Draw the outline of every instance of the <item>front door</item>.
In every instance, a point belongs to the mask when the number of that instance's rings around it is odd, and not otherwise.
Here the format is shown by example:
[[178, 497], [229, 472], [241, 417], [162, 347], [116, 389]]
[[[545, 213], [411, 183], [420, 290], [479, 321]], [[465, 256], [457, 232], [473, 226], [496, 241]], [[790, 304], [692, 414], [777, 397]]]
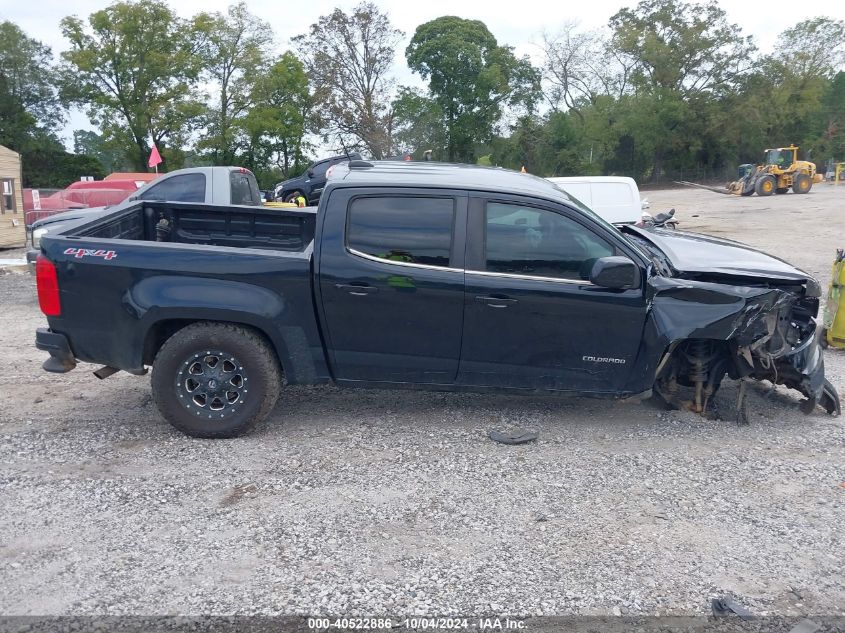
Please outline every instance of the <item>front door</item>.
[[623, 246], [610, 231], [594, 226], [566, 208], [538, 206], [532, 202], [471, 198], [469, 211], [464, 333], [458, 382], [467, 385], [579, 391], [614, 392], [624, 388], [642, 337], [646, 311], [643, 287], [621, 291], [601, 288], [589, 283], [589, 273], [596, 258], [624, 253]]
[[[326, 208], [331, 210], [325, 217], [320, 248], [320, 292], [335, 377], [341, 381], [453, 384], [457, 375], [461, 341], [464, 294], [463, 251], [466, 216], [466, 196], [460, 193], [435, 195], [410, 192], [390, 195], [358, 193], [352, 195], [340, 189], [334, 192]], [[338, 206], [344, 206], [346, 213], [336, 212]]]

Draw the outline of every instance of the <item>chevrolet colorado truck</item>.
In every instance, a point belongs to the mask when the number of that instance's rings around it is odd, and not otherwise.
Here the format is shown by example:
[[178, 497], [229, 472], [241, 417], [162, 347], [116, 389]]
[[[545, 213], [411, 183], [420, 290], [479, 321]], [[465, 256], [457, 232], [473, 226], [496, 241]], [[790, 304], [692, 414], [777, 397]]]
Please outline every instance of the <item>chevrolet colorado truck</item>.
[[37, 330], [36, 347], [49, 353], [46, 371], [69, 372], [81, 360], [105, 365], [94, 374], [102, 378], [120, 370], [142, 375], [152, 365], [152, 392], [160, 414], [181, 431], [199, 437], [229, 437], [243, 432], [272, 411], [284, 383], [450, 390], [544, 391], [614, 398], [654, 396], [668, 404], [708, 413], [723, 379], [770, 381], [801, 392], [806, 413], [819, 406], [834, 415], [841, 409], [836, 391], [825, 379], [818, 323], [820, 288], [813, 278], [783, 261], [734, 242], [684, 232], [612, 226], [555, 185], [543, 179], [502, 169], [423, 163], [353, 161], [332, 173], [317, 209], [269, 209], [146, 200], [43, 237], [37, 264], [37, 294], [50, 327]]

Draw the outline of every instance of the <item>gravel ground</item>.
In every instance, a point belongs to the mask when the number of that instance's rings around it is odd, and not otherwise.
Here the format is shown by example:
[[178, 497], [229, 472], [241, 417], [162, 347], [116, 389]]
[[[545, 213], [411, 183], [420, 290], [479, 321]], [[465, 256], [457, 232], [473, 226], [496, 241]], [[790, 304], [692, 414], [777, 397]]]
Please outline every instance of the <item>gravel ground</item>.
[[[160, 420], [150, 397], [149, 379], [120, 374], [100, 383], [85, 366], [59, 377], [39, 370], [44, 356], [32, 346], [34, 328], [44, 325], [28, 274], [0, 274], [0, 350], [6, 366], [0, 432], [0, 614], [465, 614], [692, 615], [709, 613], [709, 598], [727, 593], [756, 613], [796, 616], [845, 614], [842, 537], [845, 520], [845, 449], [842, 419], [797, 411], [798, 395], [757, 384], [750, 393], [751, 425], [706, 420], [685, 412], [663, 412], [643, 404], [540, 397], [287, 388], [271, 418], [242, 439], [207, 441], [185, 437]], [[810, 195], [744, 199], [691, 190], [647, 192], [654, 212], [675, 206], [685, 228], [728, 236], [768, 249], [829, 281], [829, 265], [842, 234], [838, 229], [845, 191], [819, 188]], [[490, 428], [526, 427], [540, 432], [537, 443], [518, 447], [497, 445], [485, 437]], [[845, 351], [827, 352], [828, 378], [845, 393]], [[736, 389], [728, 384], [719, 397], [730, 401]]]

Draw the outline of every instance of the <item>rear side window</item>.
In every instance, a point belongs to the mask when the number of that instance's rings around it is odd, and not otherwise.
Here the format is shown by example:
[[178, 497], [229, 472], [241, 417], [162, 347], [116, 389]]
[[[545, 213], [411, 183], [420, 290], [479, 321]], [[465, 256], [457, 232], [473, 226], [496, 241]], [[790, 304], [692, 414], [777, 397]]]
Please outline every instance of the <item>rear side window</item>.
[[157, 200], [177, 202], [205, 202], [206, 181], [205, 174], [195, 173], [170, 177], [154, 185], [138, 198], [144, 200]]
[[447, 267], [449, 265], [455, 210], [454, 200], [450, 198], [409, 197], [376, 197], [358, 198], [350, 205], [347, 228], [347, 243], [349, 248], [360, 253], [389, 261]]
[[230, 173], [231, 195], [231, 203], [235, 205], [243, 205], [254, 206], [263, 204], [260, 191], [253, 174], [249, 172], [234, 171]]

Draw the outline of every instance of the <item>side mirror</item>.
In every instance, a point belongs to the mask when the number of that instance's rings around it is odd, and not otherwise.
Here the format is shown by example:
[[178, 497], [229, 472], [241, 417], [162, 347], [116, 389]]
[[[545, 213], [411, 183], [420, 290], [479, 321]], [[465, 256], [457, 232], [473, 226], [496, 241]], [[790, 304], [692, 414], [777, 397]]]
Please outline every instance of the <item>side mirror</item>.
[[596, 260], [592, 268], [589, 279], [594, 285], [611, 289], [626, 289], [638, 287], [641, 271], [634, 261], [624, 256], [608, 256]]
[[313, 178], [314, 176], [314, 170], [309, 168], [307, 171], [307, 175], [309, 178]]

